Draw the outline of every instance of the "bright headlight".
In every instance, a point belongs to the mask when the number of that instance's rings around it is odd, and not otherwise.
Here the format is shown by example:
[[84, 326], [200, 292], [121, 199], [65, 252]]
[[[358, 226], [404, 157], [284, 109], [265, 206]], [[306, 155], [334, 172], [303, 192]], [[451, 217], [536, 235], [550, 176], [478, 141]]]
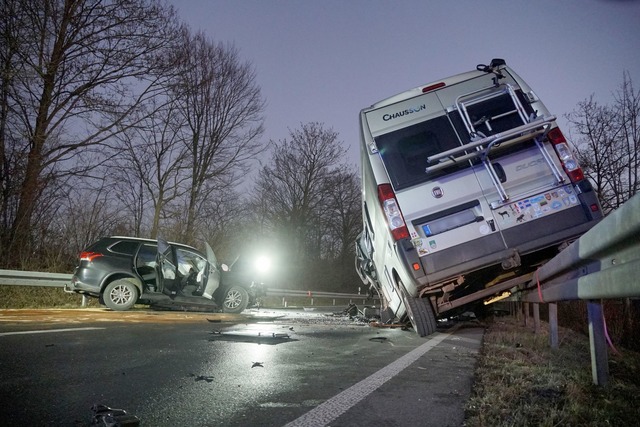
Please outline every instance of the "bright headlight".
[[264, 273], [270, 270], [271, 266], [271, 259], [265, 256], [260, 256], [256, 258], [255, 262], [255, 266], [259, 273]]

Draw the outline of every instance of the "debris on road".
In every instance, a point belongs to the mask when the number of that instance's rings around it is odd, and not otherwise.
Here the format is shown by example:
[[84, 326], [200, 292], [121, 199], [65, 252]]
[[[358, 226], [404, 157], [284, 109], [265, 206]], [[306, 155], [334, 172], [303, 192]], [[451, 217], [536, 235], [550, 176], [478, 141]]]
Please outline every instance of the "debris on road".
[[195, 382], [201, 381], [205, 381], [209, 383], [214, 381], [214, 376], [196, 375], [192, 373], [188, 375], [191, 377], [195, 377]]
[[402, 330], [407, 330], [409, 327], [409, 325], [405, 323], [382, 323], [378, 321], [374, 321], [369, 323], [370, 327], [385, 328], [399, 328]]
[[220, 331], [213, 331], [212, 336], [208, 341], [229, 341], [264, 344], [277, 344], [285, 342], [295, 341], [289, 334], [267, 330], [258, 330], [250, 328], [245, 329], [236, 329]]
[[128, 414], [125, 410], [112, 408], [101, 404], [94, 404], [91, 409], [93, 413], [90, 426], [119, 427], [134, 427], [139, 426], [140, 422], [139, 418], [133, 415]]

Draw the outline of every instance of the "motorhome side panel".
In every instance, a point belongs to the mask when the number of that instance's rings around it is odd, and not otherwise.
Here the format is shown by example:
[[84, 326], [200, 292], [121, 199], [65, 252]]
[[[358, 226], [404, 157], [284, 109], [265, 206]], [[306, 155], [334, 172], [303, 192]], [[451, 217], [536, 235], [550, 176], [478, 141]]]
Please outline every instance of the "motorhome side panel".
[[364, 113], [361, 113], [361, 144], [360, 148], [361, 162], [362, 208], [364, 229], [363, 234], [368, 252], [366, 256], [373, 261], [373, 265], [376, 271], [375, 276], [377, 290], [383, 295], [383, 309], [388, 309], [395, 314], [402, 305], [401, 298], [396, 291], [396, 287], [393, 278], [393, 271], [397, 257], [394, 256], [394, 243], [386, 223], [386, 219], [381, 209], [378, 197], [378, 185], [389, 182], [381, 160], [376, 150], [372, 150], [373, 141], [364, 120]]

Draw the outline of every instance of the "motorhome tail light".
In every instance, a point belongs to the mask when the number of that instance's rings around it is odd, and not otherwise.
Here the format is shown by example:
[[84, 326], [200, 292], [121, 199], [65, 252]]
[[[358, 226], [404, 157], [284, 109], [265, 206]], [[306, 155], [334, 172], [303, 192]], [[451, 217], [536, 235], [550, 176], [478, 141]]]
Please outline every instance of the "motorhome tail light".
[[392, 235], [395, 241], [405, 238], [409, 238], [409, 233], [396, 199], [392, 188], [390, 184], [382, 184], [378, 186], [378, 198], [385, 213], [388, 225], [392, 233]]
[[79, 254], [79, 257], [81, 261], [87, 261], [92, 262], [95, 258], [103, 256], [103, 254], [97, 252], [93, 252], [85, 251]]
[[584, 174], [573, 154], [564, 136], [558, 127], [549, 131], [548, 136], [549, 139], [553, 145], [563, 166], [571, 181], [574, 182], [580, 181], [584, 179]]
[[422, 92], [424, 93], [429, 92], [433, 90], [435, 90], [445, 86], [446, 84], [443, 82], [438, 82], [440, 83], [433, 84], [422, 88]]

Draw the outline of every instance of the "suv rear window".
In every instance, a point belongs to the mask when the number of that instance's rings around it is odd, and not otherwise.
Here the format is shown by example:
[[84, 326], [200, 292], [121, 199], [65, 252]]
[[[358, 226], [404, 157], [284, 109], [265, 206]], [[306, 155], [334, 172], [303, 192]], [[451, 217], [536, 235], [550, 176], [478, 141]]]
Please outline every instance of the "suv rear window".
[[112, 252], [128, 255], [134, 255], [139, 245], [139, 242], [127, 241], [120, 241], [111, 246], [109, 249]]
[[[456, 113], [448, 116], [443, 115], [429, 120], [376, 137], [375, 141], [393, 185], [396, 190], [412, 186], [433, 178], [433, 175], [427, 175], [425, 169], [429, 166], [428, 157], [460, 146], [461, 142], [451, 122], [456, 122], [457, 128], [463, 127], [460, 119]], [[456, 168], [470, 166], [469, 162], [463, 162]], [[466, 154], [462, 151], [459, 155]]]

